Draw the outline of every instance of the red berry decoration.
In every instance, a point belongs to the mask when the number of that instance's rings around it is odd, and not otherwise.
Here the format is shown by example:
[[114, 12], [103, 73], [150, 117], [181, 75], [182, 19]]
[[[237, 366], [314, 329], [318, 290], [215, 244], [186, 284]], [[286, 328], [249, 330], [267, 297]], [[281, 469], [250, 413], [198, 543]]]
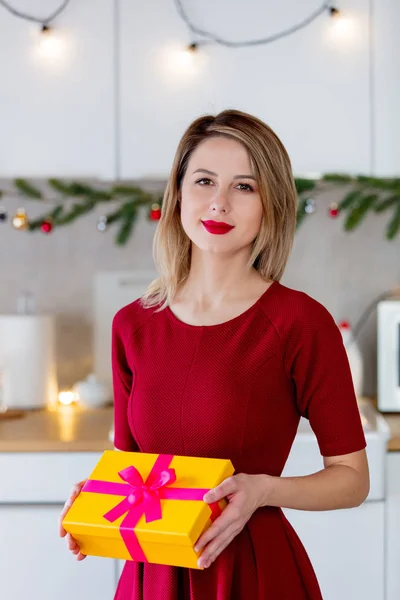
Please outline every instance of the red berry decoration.
[[153, 204], [149, 216], [150, 220], [156, 221], [160, 219], [161, 217], [161, 209], [160, 205], [156, 204]]
[[43, 221], [40, 227], [42, 232], [47, 234], [51, 232], [53, 228], [53, 226], [51, 222], [47, 220]]
[[335, 218], [337, 217], [339, 213], [339, 209], [337, 204], [336, 203], [332, 203], [329, 208], [329, 215], [331, 218]]

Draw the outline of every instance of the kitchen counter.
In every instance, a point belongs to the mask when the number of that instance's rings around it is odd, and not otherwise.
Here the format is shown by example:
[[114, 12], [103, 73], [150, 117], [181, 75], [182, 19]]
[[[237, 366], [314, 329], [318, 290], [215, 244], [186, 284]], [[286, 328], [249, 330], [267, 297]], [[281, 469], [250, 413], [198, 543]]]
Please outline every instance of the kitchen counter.
[[107, 439], [113, 424], [113, 405], [104, 408], [86, 409], [76, 405], [65, 406], [61, 405], [54, 409], [25, 411], [22, 417], [0, 420], [0, 452], [57, 452], [61, 451], [74, 452], [90, 451], [95, 452], [101, 452], [107, 449], [114, 449], [113, 444]]
[[[380, 412], [379, 414], [384, 418], [388, 425], [390, 430], [390, 437], [388, 441], [388, 451], [400, 451], [400, 413], [392, 413]], [[376, 398], [369, 398], [368, 400], [377, 410], [377, 403]]]
[[[61, 451], [72, 452], [101, 452], [107, 449], [113, 449], [113, 445], [109, 440], [109, 433], [113, 423], [113, 406], [94, 409], [85, 409], [77, 405], [65, 406], [61, 405], [54, 409], [26, 411], [21, 418], [0, 420], [0, 452], [57, 452]], [[400, 451], [400, 413], [396, 414], [380, 413], [386, 421], [390, 429], [390, 436], [388, 442], [388, 452]], [[372, 404], [376, 408], [376, 400], [372, 398], [360, 398], [359, 402]]]

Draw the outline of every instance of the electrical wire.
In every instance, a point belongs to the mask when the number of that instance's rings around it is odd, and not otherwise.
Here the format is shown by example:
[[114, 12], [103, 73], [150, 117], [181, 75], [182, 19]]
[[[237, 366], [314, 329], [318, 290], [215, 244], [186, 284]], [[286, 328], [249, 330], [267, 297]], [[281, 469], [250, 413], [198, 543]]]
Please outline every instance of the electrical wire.
[[289, 35], [307, 26], [324, 12], [329, 11], [333, 14], [338, 11], [331, 6], [330, 0], [325, 0], [320, 7], [299, 23], [285, 30], [264, 38], [251, 40], [247, 40], [240, 42], [235, 42], [224, 39], [212, 33], [197, 27], [189, 18], [184, 8], [181, 0], [175, 0], [176, 7], [179, 14], [191, 31], [196, 34], [203, 36], [219, 44], [231, 47], [238, 47], [265, 44], [266, 43], [272, 42]]
[[400, 288], [395, 290], [389, 290], [382, 293], [373, 299], [363, 312], [353, 328], [353, 332], [348, 344], [347, 343], [346, 348], [349, 348], [358, 336], [365, 322], [368, 318], [372, 311], [375, 310], [377, 304], [381, 301], [391, 298], [396, 298], [400, 300]]
[[2, 6], [9, 12], [15, 16], [23, 19], [28, 21], [35, 22], [40, 24], [45, 25], [49, 23], [62, 13], [67, 7], [71, 0], [64, 0], [61, 4], [58, 9], [57, 9], [47, 17], [43, 18], [36, 17], [18, 10], [13, 7], [7, 2], [4, 0], [0, 0], [0, 6]]

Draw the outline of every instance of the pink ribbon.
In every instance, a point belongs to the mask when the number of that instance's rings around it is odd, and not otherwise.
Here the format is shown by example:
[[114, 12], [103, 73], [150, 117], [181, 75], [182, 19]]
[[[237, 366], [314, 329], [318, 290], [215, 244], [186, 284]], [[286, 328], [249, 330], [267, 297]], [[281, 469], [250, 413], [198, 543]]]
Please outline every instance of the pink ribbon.
[[[205, 493], [210, 490], [206, 488], [188, 488], [166, 487], [176, 481], [175, 469], [169, 467], [174, 455], [159, 454], [153, 467], [145, 482], [139, 471], [132, 465], [117, 473], [125, 483], [108, 482], [101, 480], [87, 480], [82, 489], [83, 492], [87, 492], [125, 496], [123, 500], [104, 515], [104, 518], [110, 522], [114, 522], [124, 514], [127, 513], [119, 528], [121, 535], [132, 559], [137, 561], [148, 562], [139, 542], [134, 529], [143, 513], [147, 522], [162, 519], [161, 499], [202, 500]], [[211, 510], [211, 520], [214, 521], [222, 512], [218, 502], [208, 504]]]

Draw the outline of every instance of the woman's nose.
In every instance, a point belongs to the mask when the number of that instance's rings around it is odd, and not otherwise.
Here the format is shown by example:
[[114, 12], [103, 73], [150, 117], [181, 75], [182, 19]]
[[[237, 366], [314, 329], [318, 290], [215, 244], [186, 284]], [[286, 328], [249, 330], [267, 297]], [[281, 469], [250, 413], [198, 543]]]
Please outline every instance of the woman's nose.
[[216, 193], [212, 199], [211, 206], [212, 210], [223, 211], [227, 212], [228, 208], [228, 200], [226, 192], [225, 192], [221, 190], [217, 192]]

